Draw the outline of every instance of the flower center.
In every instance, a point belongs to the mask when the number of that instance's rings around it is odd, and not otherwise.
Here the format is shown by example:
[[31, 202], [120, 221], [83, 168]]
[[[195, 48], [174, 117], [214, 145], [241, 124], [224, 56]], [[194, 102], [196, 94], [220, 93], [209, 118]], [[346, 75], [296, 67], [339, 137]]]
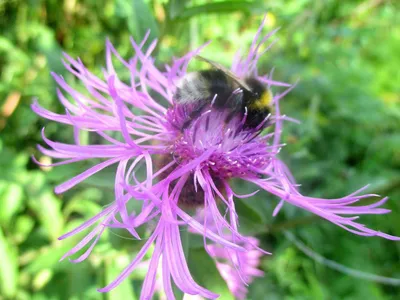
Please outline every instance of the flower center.
[[260, 130], [252, 129], [243, 127], [244, 122], [244, 118], [239, 116], [232, 117], [227, 121], [230, 112], [213, 109], [209, 109], [196, 119], [191, 122], [190, 126], [180, 131], [177, 131], [177, 136], [171, 146], [171, 153], [173, 157], [178, 164], [184, 164], [189, 162], [210, 149], [215, 149], [215, 151], [201, 166], [208, 169], [215, 176], [221, 178], [239, 177], [247, 175], [250, 173], [254, 174], [255, 170], [265, 167], [270, 161], [271, 156], [268, 152], [268, 145], [266, 142], [269, 138], [260, 137]]
[[[228, 180], [234, 177], [252, 177], [259, 176], [258, 170], [262, 170], [270, 163], [272, 156], [268, 151], [268, 136], [261, 136], [261, 131], [257, 129], [244, 127], [244, 117], [237, 115], [231, 116], [227, 110], [214, 109], [210, 107], [205, 109], [203, 113], [188, 123], [187, 120], [188, 116], [187, 107], [174, 106], [170, 108], [167, 115], [171, 128], [171, 132], [174, 132], [172, 140], [170, 144], [170, 155], [163, 157], [164, 165], [169, 162], [175, 161], [177, 165], [185, 165], [211, 149], [215, 150], [208, 159], [200, 163], [200, 169], [208, 172], [218, 188], [222, 187], [222, 180]], [[186, 183], [182, 190], [179, 202], [180, 205], [189, 206], [198, 206], [204, 203], [204, 193], [199, 184], [197, 184], [197, 192], [195, 186], [193, 173], [191, 173], [188, 178]], [[183, 124], [190, 124], [183, 128]]]

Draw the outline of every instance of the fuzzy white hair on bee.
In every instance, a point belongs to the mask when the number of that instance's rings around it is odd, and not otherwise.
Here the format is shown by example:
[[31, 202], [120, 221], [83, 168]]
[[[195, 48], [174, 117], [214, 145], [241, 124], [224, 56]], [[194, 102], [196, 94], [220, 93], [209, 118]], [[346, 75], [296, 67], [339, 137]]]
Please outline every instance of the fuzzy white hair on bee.
[[174, 96], [174, 101], [179, 104], [189, 104], [197, 102], [202, 100], [206, 100], [210, 96], [209, 89], [209, 84], [203, 76], [198, 72], [192, 72], [187, 74], [179, 80], [176, 84], [176, 92]]

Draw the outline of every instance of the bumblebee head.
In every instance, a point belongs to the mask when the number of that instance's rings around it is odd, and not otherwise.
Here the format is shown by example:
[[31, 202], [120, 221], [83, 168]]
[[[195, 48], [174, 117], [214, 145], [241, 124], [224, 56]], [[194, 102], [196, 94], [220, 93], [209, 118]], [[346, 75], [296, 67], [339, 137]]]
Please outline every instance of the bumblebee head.
[[266, 110], [270, 110], [271, 108], [273, 97], [272, 93], [269, 89], [265, 87], [265, 85], [255, 78], [247, 78], [245, 81], [251, 89], [251, 93], [249, 91], [245, 97], [245, 105], [251, 109]]

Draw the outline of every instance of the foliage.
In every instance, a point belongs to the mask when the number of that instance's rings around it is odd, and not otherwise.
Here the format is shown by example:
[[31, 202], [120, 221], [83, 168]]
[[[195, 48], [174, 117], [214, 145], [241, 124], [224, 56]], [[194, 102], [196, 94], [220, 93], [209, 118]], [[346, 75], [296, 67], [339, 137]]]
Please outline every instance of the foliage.
[[[228, 65], [235, 51], [251, 40], [264, 14], [268, 12], [267, 30], [280, 26], [278, 43], [265, 55], [263, 69], [267, 72], [275, 66], [275, 78], [292, 82], [300, 78], [298, 86], [283, 102], [284, 113], [302, 121], [301, 125], [287, 124], [285, 136], [288, 145], [283, 150], [282, 156], [292, 170], [303, 191], [314, 196], [337, 197], [371, 182], [370, 192], [391, 196], [386, 206], [394, 211], [388, 216], [364, 217], [364, 222], [380, 230], [400, 236], [400, 97], [398, 67], [400, 63], [400, 6], [393, 1], [261, 1], [143, 0], [31, 1], [6, 0], [0, 2], [0, 170], [0, 299], [136, 299], [145, 270], [138, 272], [114, 291], [103, 296], [95, 290], [109, 282], [128, 262], [140, 245], [117, 230], [106, 233], [88, 261], [77, 265], [57, 261], [77, 240], [58, 241], [57, 237], [96, 213], [113, 198], [112, 169], [108, 169], [66, 194], [56, 196], [52, 190], [54, 186], [86, 167], [82, 164], [40, 169], [29, 157], [38, 153], [34, 146], [41, 142], [40, 129], [45, 126], [48, 137], [70, 142], [72, 134], [60, 126], [43, 121], [30, 111], [29, 106], [35, 96], [43, 106], [58, 112], [62, 106], [56, 101], [55, 85], [50, 76], [50, 71], [60, 73], [74, 83], [74, 78], [66, 73], [61, 61], [62, 50], [74, 57], [79, 56], [89, 69], [99, 73], [104, 63], [104, 44], [107, 37], [128, 57], [130, 51], [129, 38], [141, 39], [149, 27], [153, 38], [158, 38], [157, 58], [160, 65], [211, 39], [215, 41], [204, 50], [204, 56]], [[257, 280], [250, 287], [249, 299], [281, 299], [285, 296], [289, 299], [393, 299], [400, 297], [399, 287], [361, 280], [330, 269], [306, 256], [282, 233], [289, 229], [312, 249], [326, 257], [353, 268], [385, 276], [400, 278], [400, 244], [380, 239], [356, 236], [287, 205], [275, 219], [271, 213], [278, 200], [260, 193], [250, 200], [238, 202], [242, 231], [257, 235], [262, 241], [264, 248], [273, 252], [272, 256], [264, 258], [262, 267], [267, 275]], [[210, 287], [217, 284], [223, 300], [230, 297], [218, 274], [195, 241], [190, 240], [187, 253], [197, 280]], [[237, 191], [253, 191], [254, 187], [237, 185]], [[90, 142], [83, 135], [81, 143]]]

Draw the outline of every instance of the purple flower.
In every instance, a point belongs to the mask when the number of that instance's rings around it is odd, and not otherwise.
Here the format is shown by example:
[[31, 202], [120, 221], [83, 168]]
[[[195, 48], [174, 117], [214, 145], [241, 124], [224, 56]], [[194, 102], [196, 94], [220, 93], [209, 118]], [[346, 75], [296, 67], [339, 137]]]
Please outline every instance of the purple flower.
[[[257, 268], [261, 263], [261, 258], [264, 253], [255, 248], [259, 246], [259, 240], [253, 237], [248, 237], [249, 244], [240, 245], [247, 250], [245, 251], [241, 251], [223, 247], [221, 245], [213, 243], [205, 246], [207, 252], [215, 261], [217, 269], [222, 277], [226, 282], [229, 289], [236, 299], [242, 300], [246, 298], [247, 292], [247, 285], [251, 283], [255, 277], [262, 277], [265, 273]], [[162, 270], [159, 265], [157, 272], [157, 276], [155, 284], [155, 291], [159, 293], [159, 297], [163, 300], [166, 299], [162, 287]], [[204, 218], [207, 217], [208, 222], [212, 220], [212, 216], [201, 209], [199, 209], [195, 217], [200, 222], [205, 222]], [[137, 267], [146, 270], [150, 267], [150, 261], [148, 260], [143, 262]], [[184, 297], [184, 299], [205, 299], [199, 296], [194, 297]], [[230, 240], [231, 236], [227, 234], [222, 236], [228, 240]], [[217, 229], [211, 226], [207, 229], [215, 231]], [[191, 230], [191, 233], [200, 234], [192, 230]]]
[[[387, 199], [382, 199], [373, 204], [358, 206], [351, 205], [363, 199], [377, 195], [361, 194], [365, 187], [340, 199], [326, 199], [303, 196], [299, 191], [287, 167], [277, 156], [283, 145], [280, 140], [283, 122], [290, 119], [280, 113], [279, 102], [294, 86], [274, 81], [270, 75], [258, 75], [256, 65], [264, 51], [259, 50], [275, 32], [262, 36], [263, 23], [257, 32], [246, 57], [237, 55], [231, 69], [239, 77], [254, 76], [266, 85], [287, 87], [286, 91], [273, 97], [274, 112], [257, 129], [243, 126], [247, 116], [238, 115], [227, 121], [227, 111], [214, 108], [212, 104], [184, 130], [180, 130], [192, 107], [174, 104], [174, 95], [177, 81], [185, 75], [189, 62], [201, 49], [189, 53], [173, 62], [162, 71], [156, 68], [151, 54], [155, 47], [156, 41], [150, 44], [147, 51], [141, 50], [148, 36], [139, 44], [131, 40], [135, 55], [127, 61], [119, 55], [108, 40], [106, 44], [106, 67], [103, 71], [103, 79], [98, 78], [85, 68], [82, 62], [65, 55], [65, 67], [80, 80], [86, 89], [86, 93], [79, 92], [68, 85], [62, 76], [52, 74], [60, 88], [57, 92], [61, 102], [65, 107], [65, 114], [57, 114], [44, 109], [35, 102], [31, 108], [42, 117], [74, 127], [74, 144], [69, 144], [52, 141], [42, 131], [43, 139], [49, 149], [39, 146], [39, 150], [44, 154], [58, 160], [54, 165], [67, 164], [90, 159], [96, 165], [56, 187], [55, 193], [65, 192], [97, 172], [114, 164], [118, 165], [115, 177], [115, 200], [100, 213], [60, 238], [64, 239], [87, 229], [93, 228], [77, 245], [65, 254], [63, 258], [73, 256], [86, 246], [86, 251], [71, 261], [79, 262], [88, 257], [106, 227], [124, 228], [136, 238], [140, 239], [136, 228], [149, 222], [151, 231], [143, 246], [134, 259], [117, 278], [99, 291], [106, 292], [116, 287], [138, 266], [148, 251], [153, 250], [147, 274], [142, 288], [141, 299], [151, 299], [155, 289], [157, 268], [162, 267], [163, 288], [168, 299], [174, 299], [171, 280], [185, 293], [215, 299], [218, 295], [198, 285], [191, 276], [181, 244], [180, 230], [183, 225], [204, 236], [205, 249], [218, 260], [229, 259], [223, 264], [218, 261], [219, 269], [239, 286], [239, 278], [245, 281], [249, 274], [248, 267], [258, 276], [252, 259], [254, 251], [261, 251], [256, 240], [239, 234], [234, 198], [249, 198], [257, 192], [247, 195], [236, 195], [230, 183], [230, 178], [239, 178], [251, 183], [281, 199], [275, 211], [274, 216], [285, 202], [307, 210], [355, 234], [367, 236], [377, 236], [394, 240], [399, 238], [366, 227], [356, 221], [359, 214], [385, 214], [390, 210], [379, 208]], [[129, 84], [120, 80], [113, 66], [113, 58], [118, 60], [131, 74]], [[100, 144], [84, 145], [79, 144], [79, 133], [84, 130], [102, 139]], [[190, 213], [190, 207], [202, 207], [210, 217], [200, 222]], [[137, 202], [140, 210], [132, 210], [129, 202]], [[145, 169], [145, 178], [139, 178], [140, 169]], [[239, 299], [244, 291], [238, 290]], [[266, 133], [260, 131], [267, 126]]]
[[[205, 246], [207, 253], [215, 260], [216, 266], [220, 274], [227, 284], [229, 289], [236, 299], [242, 300], [246, 298], [247, 292], [247, 285], [251, 283], [255, 277], [262, 277], [265, 273], [258, 269], [263, 252], [258, 249], [259, 243], [259, 239], [252, 237], [248, 237], [247, 243], [240, 243], [247, 251], [240, 251], [233, 249], [227, 248], [217, 244], [210, 244]], [[199, 221], [206, 222], [212, 222], [213, 215], [203, 210], [198, 210], [196, 217]], [[222, 233], [227, 240], [231, 239], [231, 235]], [[218, 230], [210, 225], [209, 230]]]
[[[247, 251], [241, 252], [229, 249], [226, 250], [218, 245], [212, 245], [208, 246], [208, 252], [212, 257], [216, 259], [216, 264], [217, 268], [227, 284], [229, 289], [237, 299], [242, 300], [246, 298], [247, 292], [247, 284], [251, 283], [255, 277], [261, 277], [265, 274], [261, 270], [257, 269], [260, 263], [260, 259], [263, 254], [262, 252], [254, 248], [253, 245], [258, 246], [259, 242], [256, 238], [249, 238], [250, 243], [244, 246]], [[239, 273], [235, 265], [242, 266]]]

